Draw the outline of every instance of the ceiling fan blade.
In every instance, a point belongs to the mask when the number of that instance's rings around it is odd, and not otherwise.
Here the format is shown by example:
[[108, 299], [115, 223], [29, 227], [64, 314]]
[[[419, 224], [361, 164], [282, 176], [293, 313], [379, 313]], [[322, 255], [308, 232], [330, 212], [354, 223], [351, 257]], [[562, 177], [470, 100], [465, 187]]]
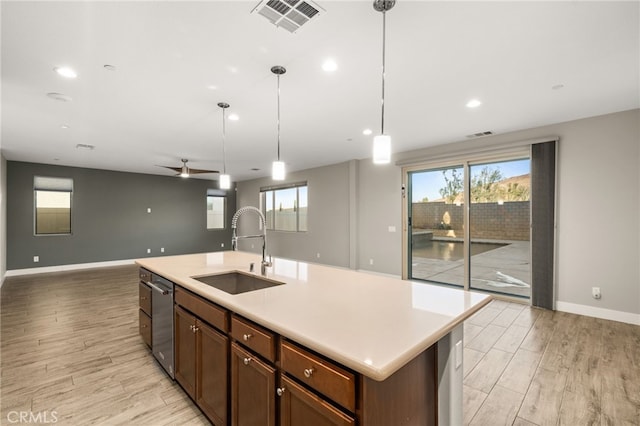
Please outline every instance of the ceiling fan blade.
[[181, 172], [182, 168], [182, 167], [163, 166], [159, 165], [158, 166], [158, 167], [162, 167], [170, 169], [179, 173]]
[[189, 168], [189, 173], [192, 174], [212, 173], [219, 173], [219, 171], [215, 170], [211, 170], [199, 169]]

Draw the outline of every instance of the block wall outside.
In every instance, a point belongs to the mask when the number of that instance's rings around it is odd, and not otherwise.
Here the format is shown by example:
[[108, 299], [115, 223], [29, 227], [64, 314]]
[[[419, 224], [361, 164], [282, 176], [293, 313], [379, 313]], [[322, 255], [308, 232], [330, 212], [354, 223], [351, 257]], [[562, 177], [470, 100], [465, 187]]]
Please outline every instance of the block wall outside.
[[[472, 203], [470, 209], [470, 229], [472, 238], [523, 241], [528, 241], [530, 237], [530, 210], [528, 201], [520, 201], [518, 202], [505, 202], [501, 205], [497, 203]], [[412, 204], [412, 223], [414, 231], [421, 229], [432, 230], [435, 237], [453, 237], [462, 238], [464, 234], [464, 204], [459, 206], [442, 202], [421, 202]]]

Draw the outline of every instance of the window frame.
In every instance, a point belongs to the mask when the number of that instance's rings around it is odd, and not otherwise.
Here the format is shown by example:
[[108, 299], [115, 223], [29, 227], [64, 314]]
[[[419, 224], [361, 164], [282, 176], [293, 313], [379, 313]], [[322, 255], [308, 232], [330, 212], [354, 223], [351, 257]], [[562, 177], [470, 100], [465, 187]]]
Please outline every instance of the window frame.
[[[264, 215], [266, 223], [266, 230], [279, 232], [300, 233], [308, 232], [308, 184], [305, 180], [304, 182], [298, 182], [281, 185], [262, 187], [260, 189], [260, 209]], [[287, 229], [277, 229], [276, 226], [275, 214], [276, 204], [276, 192], [286, 190], [292, 189], [296, 188], [296, 194], [294, 202], [295, 222], [295, 230]], [[301, 230], [300, 211], [300, 188], [306, 188], [306, 202], [305, 207], [307, 210], [306, 228]], [[271, 205], [274, 213], [269, 216], [267, 209], [267, 195], [271, 194]]]
[[[214, 189], [209, 189], [206, 194], [205, 203], [205, 225], [207, 231], [222, 231], [227, 229], [228, 198], [226, 192]], [[208, 207], [209, 203], [209, 197], [215, 198], [219, 198], [223, 199], [222, 223], [222, 227], [209, 227], [209, 211]]]
[[[73, 178], [66, 177], [46, 176], [34, 176], [33, 191], [33, 236], [38, 237], [63, 236], [69, 236], [73, 235], [73, 203], [74, 183]], [[38, 232], [38, 192], [47, 193], [69, 193], [69, 232]], [[58, 185], [54, 184], [57, 180]]]

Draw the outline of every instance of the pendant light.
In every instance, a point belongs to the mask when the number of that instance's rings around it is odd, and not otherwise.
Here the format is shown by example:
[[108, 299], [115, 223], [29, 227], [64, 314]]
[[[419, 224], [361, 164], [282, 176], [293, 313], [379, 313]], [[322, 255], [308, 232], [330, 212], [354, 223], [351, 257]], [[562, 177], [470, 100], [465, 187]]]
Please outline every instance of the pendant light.
[[226, 155], [225, 151], [226, 133], [226, 128], [225, 111], [230, 105], [224, 102], [221, 102], [217, 104], [222, 110], [222, 148], [223, 154], [223, 172], [219, 178], [219, 185], [220, 189], [230, 189], [231, 185], [230, 176], [226, 172]]
[[285, 171], [285, 163], [280, 160], [280, 75], [284, 74], [287, 70], [282, 66], [274, 66], [271, 68], [271, 72], [277, 75], [277, 161], [274, 161], [272, 167], [272, 180], [284, 180], [286, 172]]
[[374, 164], [388, 164], [391, 160], [391, 137], [384, 134], [385, 80], [385, 61], [386, 23], [386, 12], [394, 7], [395, 3], [395, 0], [374, 0], [373, 6], [376, 11], [382, 12], [383, 17], [382, 48], [382, 88], [381, 111], [381, 134], [374, 137], [373, 152], [373, 160]]

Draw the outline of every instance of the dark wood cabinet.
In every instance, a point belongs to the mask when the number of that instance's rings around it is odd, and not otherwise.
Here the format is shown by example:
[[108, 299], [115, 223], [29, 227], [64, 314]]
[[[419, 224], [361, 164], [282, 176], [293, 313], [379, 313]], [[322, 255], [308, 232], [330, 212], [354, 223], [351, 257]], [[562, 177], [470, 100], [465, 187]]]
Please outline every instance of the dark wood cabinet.
[[210, 326], [179, 306], [175, 306], [174, 324], [175, 330], [175, 379], [215, 425], [226, 425], [228, 416], [228, 396], [229, 341], [228, 337], [220, 333]]
[[228, 390], [229, 354], [229, 338], [201, 321], [196, 320], [197, 334], [196, 391], [196, 402], [215, 425], [227, 425], [228, 398], [227, 394]]
[[355, 419], [335, 407], [315, 394], [306, 389], [285, 375], [281, 377], [281, 387], [277, 390], [280, 397], [280, 426], [295, 426], [299, 425], [312, 426], [348, 426], [357, 424]]
[[[176, 285], [174, 313], [175, 378], [213, 424], [240, 426], [340, 426], [437, 425], [437, 354], [435, 345], [424, 351], [384, 381], [378, 382], [354, 371], [325, 356], [280, 335], [244, 317], [230, 311]], [[140, 309], [141, 333], [148, 316]]]
[[175, 333], [174, 350], [175, 378], [191, 398], [195, 400], [196, 384], [196, 334], [194, 330], [196, 319], [193, 315], [178, 306], [175, 306], [174, 313], [174, 327]]
[[151, 298], [151, 289], [145, 282], [150, 280], [151, 273], [141, 268], [139, 271], [139, 332], [144, 342], [151, 348], [152, 346], [152, 336], [151, 327], [152, 323]]
[[231, 388], [232, 426], [275, 426], [276, 422], [276, 369], [261, 360], [255, 355], [234, 342], [231, 346]]

